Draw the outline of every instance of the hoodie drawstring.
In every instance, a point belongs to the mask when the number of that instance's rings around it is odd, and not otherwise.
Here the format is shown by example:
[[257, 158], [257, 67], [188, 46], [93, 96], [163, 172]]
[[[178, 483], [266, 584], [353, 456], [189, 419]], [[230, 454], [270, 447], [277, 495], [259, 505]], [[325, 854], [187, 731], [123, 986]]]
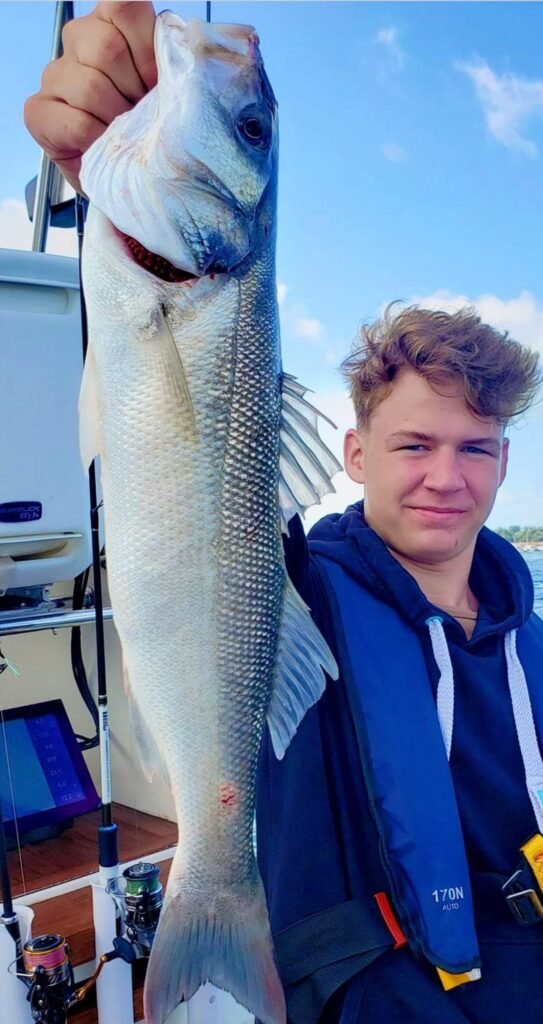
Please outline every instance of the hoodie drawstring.
[[536, 733], [528, 687], [524, 671], [517, 652], [516, 641], [516, 630], [512, 630], [505, 636], [505, 650], [507, 665], [509, 686], [517, 734], [525, 771], [527, 789], [535, 814], [539, 830], [543, 833], [543, 762]]
[[440, 674], [437, 690], [437, 710], [439, 722], [446, 750], [448, 761], [450, 757], [454, 719], [454, 678], [453, 669], [442, 620], [439, 616], [433, 616], [427, 620], [434, 658]]
[[[516, 630], [512, 630], [505, 635], [504, 643], [509, 687], [517, 735], [525, 772], [527, 790], [533, 807], [539, 831], [543, 832], [543, 762], [536, 732], [528, 688], [524, 671], [517, 652], [516, 641]], [[437, 690], [437, 713], [448, 759], [450, 759], [454, 719], [454, 673], [442, 619], [436, 615], [427, 620], [434, 658], [440, 674]]]

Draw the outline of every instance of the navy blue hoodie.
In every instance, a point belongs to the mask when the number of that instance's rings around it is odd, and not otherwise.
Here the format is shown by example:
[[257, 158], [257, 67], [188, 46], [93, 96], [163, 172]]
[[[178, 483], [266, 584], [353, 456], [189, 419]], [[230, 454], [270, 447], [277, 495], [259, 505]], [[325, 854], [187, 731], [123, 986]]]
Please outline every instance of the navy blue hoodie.
[[[300, 520], [292, 521], [285, 552], [290, 576], [337, 656], [336, 624], [314, 556], [340, 565], [380, 601], [395, 608], [419, 635], [435, 689], [438, 675], [425, 622], [434, 613], [442, 617], [455, 675], [455, 721], [450, 764], [473, 884], [475, 915], [481, 952], [483, 979], [445, 994], [432, 967], [415, 959], [409, 950], [391, 950], [390, 937], [374, 918], [373, 893], [388, 888], [380, 859], [378, 835], [363, 780], [351, 711], [342, 682], [330, 682], [319, 704], [308, 712], [283, 761], [277, 762], [267, 736], [263, 745], [257, 812], [259, 858], [292, 1024], [378, 1024], [509, 1024], [521, 1008], [528, 1020], [543, 1021], [543, 926], [522, 927], [515, 922], [499, 892], [499, 884], [516, 869], [519, 848], [537, 829], [527, 791], [508, 689], [503, 638], [507, 631], [521, 627], [533, 613], [533, 584], [525, 562], [510, 544], [484, 528], [479, 535], [469, 584], [481, 605], [471, 641], [454, 618], [430, 604], [412, 576], [391, 556], [381, 538], [365, 524], [361, 502], [340, 515], [327, 516], [317, 524], [306, 540]], [[373, 943], [363, 933], [368, 918]]]

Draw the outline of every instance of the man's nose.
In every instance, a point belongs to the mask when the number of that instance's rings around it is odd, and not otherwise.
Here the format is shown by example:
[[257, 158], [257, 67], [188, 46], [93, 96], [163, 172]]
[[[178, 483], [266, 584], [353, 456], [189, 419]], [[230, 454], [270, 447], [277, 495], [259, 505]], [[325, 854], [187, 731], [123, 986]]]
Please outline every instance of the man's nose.
[[465, 482], [461, 468], [458, 453], [455, 449], [444, 447], [435, 450], [432, 454], [432, 458], [426, 474], [425, 484], [429, 489], [447, 492], [459, 491], [465, 487]]

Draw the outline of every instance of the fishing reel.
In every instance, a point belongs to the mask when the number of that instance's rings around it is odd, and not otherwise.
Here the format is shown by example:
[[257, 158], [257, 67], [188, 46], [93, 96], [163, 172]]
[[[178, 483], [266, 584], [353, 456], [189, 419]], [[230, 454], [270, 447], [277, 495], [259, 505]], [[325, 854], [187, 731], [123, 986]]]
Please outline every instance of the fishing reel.
[[28, 1000], [33, 1020], [42, 1024], [65, 1024], [67, 1009], [75, 1001], [75, 987], [73, 970], [69, 957], [69, 950], [64, 938], [57, 934], [47, 934], [29, 940], [23, 946], [23, 962], [26, 973], [24, 977], [28, 986]]
[[54, 933], [34, 937], [24, 944], [22, 954], [24, 973], [17, 972], [28, 988], [27, 996], [33, 1021], [37, 1024], [68, 1024], [68, 1010], [84, 999], [88, 991], [95, 983], [106, 963], [119, 958], [132, 962], [136, 958], [130, 944], [121, 938], [114, 940], [113, 949], [108, 953], [101, 956], [94, 974], [82, 985], [76, 988], [73, 969], [69, 956], [69, 948], [63, 936]]
[[64, 937], [56, 933], [45, 934], [29, 939], [23, 946], [21, 967], [16, 966], [21, 962], [16, 960], [9, 969], [23, 980], [28, 990], [27, 997], [33, 1021], [37, 1024], [67, 1024], [69, 1010], [84, 998], [97, 979], [106, 963], [119, 958], [132, 964], [137, 958], [149, 958], [163, 903], [163, 889], [159, 878], [160, 868], [150, 863], [140, 862], [125, 869], [122, 876], [111, 880], [105, 890], [112, 896], [120, 912], [124, 934], [113, 939], [113, 949], [100, 957], [95, 973], [83, 985], [76, 987], [68, 946]]
[[153, 863], [139, 862], [125, 869], [120, 877], [110, 880], [105, 889], [113, 898], [120, 912], [124, 927], [126, 938], [135, 950], [137, 957], [149, 958], [163, 903], [163, 889], [159, 878], [160, 868]]

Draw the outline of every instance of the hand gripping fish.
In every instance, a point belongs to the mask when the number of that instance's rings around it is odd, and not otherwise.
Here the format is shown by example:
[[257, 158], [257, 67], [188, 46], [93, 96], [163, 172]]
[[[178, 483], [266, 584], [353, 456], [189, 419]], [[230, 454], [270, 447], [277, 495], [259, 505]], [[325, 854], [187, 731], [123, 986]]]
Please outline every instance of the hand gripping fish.
[[110, 593], [123, 653], [125, 683], [131, 701], [135, 734], [147, 776], [157, 772], [171, 787], [178, 816], [179, 841], [147, 973], [145, 1004], [146, 1024], [162, 1024], [179, 1001], [188, 1000], [205, 980], [227, 990], [264, 1024], [285, 1024], [284, 994], [276, 971], [264, 894], [253, 850], [254, 791], [259, 751], [266, 718], [277, 756], [281, 758], [306, 711], [322, 694], [326, 675], [338, 675], [332, 656], [286, 574], [280, 537], [290, 518], [332, 490], [330, 478], [341, 467], [317, 435], [317, 415], [294, 378], [282, 373], [275, 277], [276, 200], [278, 137], [276, 102], [263, 66], [253, 28], [183, 21], [167, 11], [157, 18], [155, 36], [159, 83], [132, 111], [117, 118], [84, 158], [81, 184], [90, 198], [83, 262], [90, 342], [80, 398], [82, 455], [86, 465], [98, 454], [101, 458]]

